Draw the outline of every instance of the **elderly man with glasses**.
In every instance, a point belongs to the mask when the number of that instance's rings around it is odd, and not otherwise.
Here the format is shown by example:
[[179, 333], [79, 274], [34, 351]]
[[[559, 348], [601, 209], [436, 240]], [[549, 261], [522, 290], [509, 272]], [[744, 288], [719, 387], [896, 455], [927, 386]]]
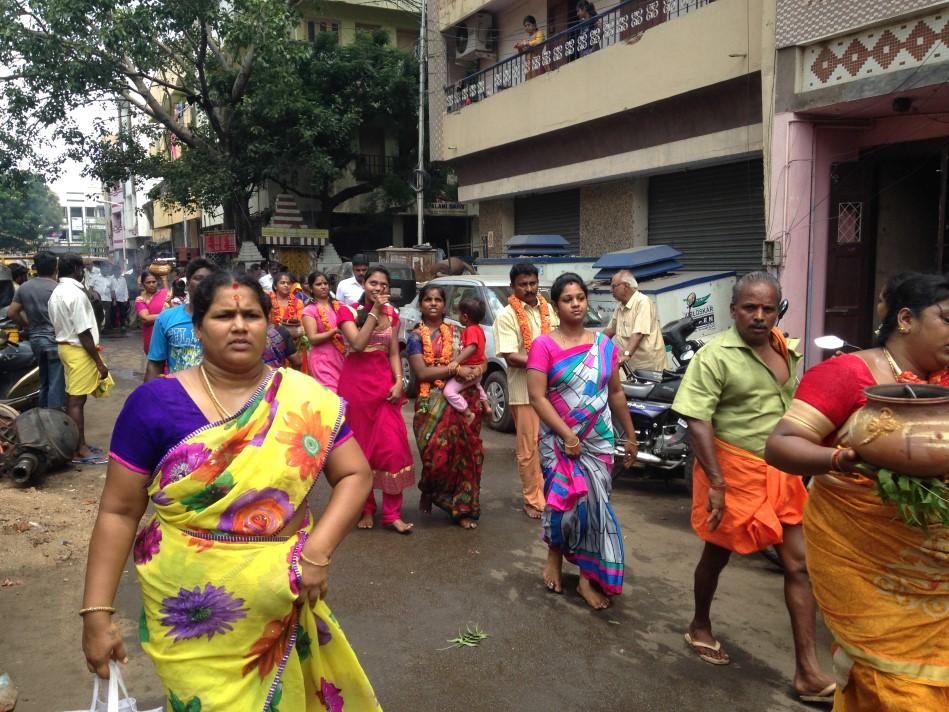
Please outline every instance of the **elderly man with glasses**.
[[620, 351], [620, 361], [632, 369], [661, 370], [666, 367], [666, 354], [655, 304], [638, 289], [638, 282], [629, 270], [621, 270], [612, 277], [610, 284], [613, 297], [619, 302], [608, 324], [603, 333], [613, 339]]

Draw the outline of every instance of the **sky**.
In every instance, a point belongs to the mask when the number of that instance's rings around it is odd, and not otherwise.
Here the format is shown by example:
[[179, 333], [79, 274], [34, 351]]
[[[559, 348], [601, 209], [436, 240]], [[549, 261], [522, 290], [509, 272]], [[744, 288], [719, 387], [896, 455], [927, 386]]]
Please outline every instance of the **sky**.
[[[82, 175], [85, 164], [69, 160], [63, 160], [60, 166], [60, 174], [58, 178], [50, 183], [52, 190], [61, 196], [65, 193], [71, 191], [80, 191], [99, 194], [102, 186], [96, 181]], [[75, 109], [71, 114], [83, 131], [92, 131], [96, 117], [107, 116], [110, 112], [107, 105], [99, 103]], [[58, 157], [63, 152], [64, 146], [52, 146], [45, 154], [52, 158]]]

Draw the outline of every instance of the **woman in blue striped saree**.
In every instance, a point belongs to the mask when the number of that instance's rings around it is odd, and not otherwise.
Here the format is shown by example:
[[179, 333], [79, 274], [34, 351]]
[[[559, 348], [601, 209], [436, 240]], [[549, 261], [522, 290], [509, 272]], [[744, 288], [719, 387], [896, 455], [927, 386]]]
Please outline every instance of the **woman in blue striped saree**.
[[587, 307], [587, 288], [578, 274], [566, 273], [557, 278], [551, 290], [551, 301], [561, 320], [559, 328], [534, 340], [527, 361], [530, 402], [541, 418], [540, 452], [546, 504], [542, 519], [544, 538], [550, 548], [543, 576], [547, 589], [557, 593], [562, 592], [562, 563], [564, 558], [580, 568], [579, 593], [593, 609], [607, 608], [611, 597], [622, 592], [624, 553], [620, 525], [609, 502], [615, 441], [610, 411], [626, 433], [625, 465], [630, 467], [636, 455], [636, 437], [618, 375], [617, 348], [608, 337], [583, 328]]

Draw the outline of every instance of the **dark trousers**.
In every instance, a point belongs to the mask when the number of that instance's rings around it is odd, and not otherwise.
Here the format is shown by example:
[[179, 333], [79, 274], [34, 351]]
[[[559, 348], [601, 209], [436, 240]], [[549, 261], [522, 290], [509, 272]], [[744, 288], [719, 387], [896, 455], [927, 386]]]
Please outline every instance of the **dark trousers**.
[[126, 322], [128, 311], [128, 302], [116, 302], [110, 305], [109, 315], [106, 326], [111, 329], [120, 329], [124, 331], [126, 327]]
[[61, 409], [65, 407], [66, 398], [64, 369], [59, 357], [57, 343], [54, 338], [40, 336], [30, 338], [30, 346], [36, 358], [39, 370], [41, 384], [39, 398], [39, 407], [60, 408]]

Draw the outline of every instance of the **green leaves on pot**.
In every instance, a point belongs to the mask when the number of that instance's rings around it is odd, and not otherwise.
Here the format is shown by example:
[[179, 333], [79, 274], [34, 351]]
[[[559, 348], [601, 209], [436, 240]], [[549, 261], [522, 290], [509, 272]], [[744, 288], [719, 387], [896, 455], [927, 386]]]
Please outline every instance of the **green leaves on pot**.
[[937, 478], [924, 478], [912, 477], [895, 473], [887, 469], [880, 469], [876, 474], [876, 491], [884, 502], [894, 504], [898, 509], [900, 517], [906, 524], [927, 530], [930, 525], [949, 526], [949, 485]]

